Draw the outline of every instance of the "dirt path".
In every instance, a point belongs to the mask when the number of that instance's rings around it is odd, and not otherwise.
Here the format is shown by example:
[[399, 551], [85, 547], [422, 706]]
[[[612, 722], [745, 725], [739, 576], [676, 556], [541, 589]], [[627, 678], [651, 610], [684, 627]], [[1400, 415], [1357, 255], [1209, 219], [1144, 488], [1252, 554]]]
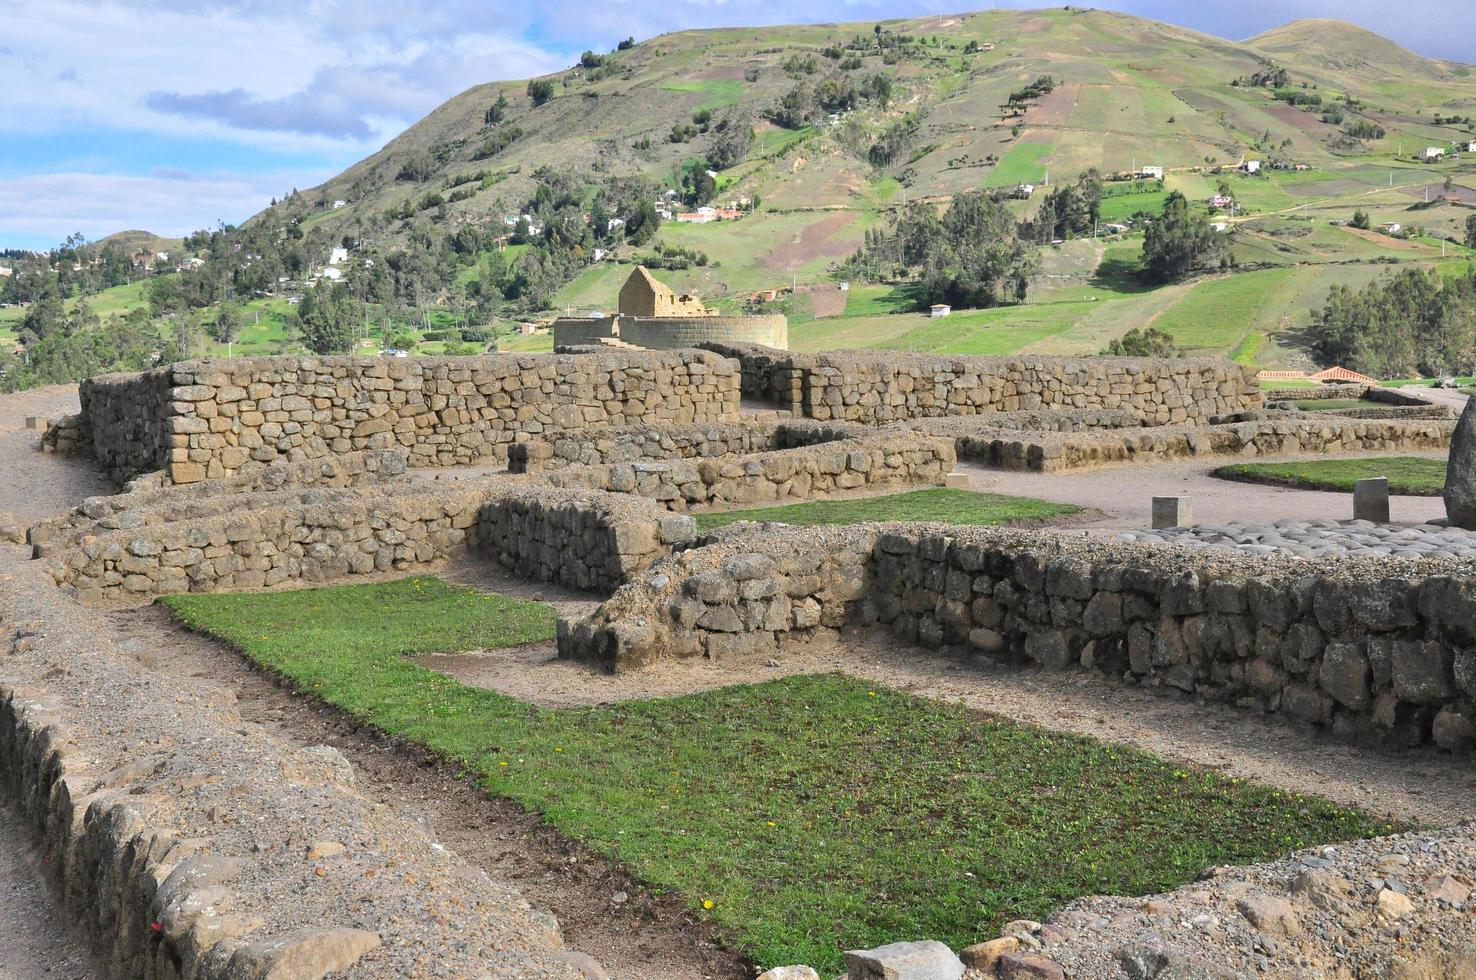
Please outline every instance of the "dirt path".
[[[690, 917], [676, 897], [655, 897], [622, 870], [552, 830], [516, 804], [487, 796], [469, 779], [412, 746], [403, 745], [358, 724], [342, 712], [278, 686], [237, 653], [210, 638], [178, 628], [161, 607], [150, 606], [104, 613], [124, 649], [151, 670], [211, 679], [235, 691], [243, 720], [268, 726], [279, 736], [304, 745], [328, 744], [341, 752], [354, 766], [358, 791], [425, 824], [440, 842], [495, 879], [515, 886], [531, 904], [554, 913], [569, 948], [590, 954], [604, 966], [612, 980], [738, 980], [752, 975], [743, 959], [717, 946], [711, 927]], [[509, 594], [542, 595], [567, 614], [590, 608], [592, 599], [526, 585], [469, 567], [445, 569], [445, 577]]]

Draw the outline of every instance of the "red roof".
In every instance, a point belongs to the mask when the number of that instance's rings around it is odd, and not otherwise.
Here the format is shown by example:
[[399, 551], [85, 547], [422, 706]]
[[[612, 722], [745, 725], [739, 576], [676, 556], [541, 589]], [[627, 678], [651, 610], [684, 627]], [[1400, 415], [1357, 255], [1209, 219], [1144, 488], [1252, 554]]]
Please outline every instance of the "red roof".
[[1309, 375], [1309, 379], [1321, 381], [1334, 381], [1373, 384], [1377, 384], [1377, 379], [1339, 366], [1332, 366], [1322, 371]]

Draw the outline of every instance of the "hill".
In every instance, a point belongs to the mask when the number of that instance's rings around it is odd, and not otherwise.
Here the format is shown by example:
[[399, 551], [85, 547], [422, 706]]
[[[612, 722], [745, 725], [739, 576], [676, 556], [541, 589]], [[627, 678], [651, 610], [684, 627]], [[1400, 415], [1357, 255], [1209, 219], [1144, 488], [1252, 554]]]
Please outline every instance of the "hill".
[[[1311, 354], [1301, 335], [1333, 285], [1363, 286], [1398, 265], [1463, 270], [1465, 225], [1476, 204], [1476, 154], [1420, 162], [1416, 150], [1473, 139], [1476, 87], [1468, 66], [1425, 59], [1365, 30], [1339, 21], [1297, 21], [1240, 43], [1122, 13], [1063, 9], [995, 11], [869, 22], [676, 32], [585, 57], [571, 69], [537, 79], [490, 81], [454, 96], [380, 150], [323, 184], [276, 203], [231, 233], [190, 236], [183, 251], [209, 257], [209, 266], [180, 274], [180, 303], [245, 302], [250, 329], [231, 350], [250, 353], [297, 350], [288, 301], [324, 268], [335, 246], [351, 249], [337, 273], [366, 304], [367, 343], [435, 353], [495, 339], [505, 349], [547, 348], [548, 336], [515, 331], [558, 310], [608, 308], [632, 263], [652, 265], [671, 286], [698, 293], [726, 312], [752, 305], [756, 292], [777, 289], [797, 347], [872, 346], [937, 351], [1095, 353], [1133, 327], [1158, 326], [1187, 350], [1222, 353], [1269, 366], [1304, 366]], [[1098, 223], [1043, 246], [1026, 301], [928, 321], [906, 281], [839, 283], [837, 267], [912, 202], [946, 204], [965, 190], [1039, 188], [1005, 204], [1022, 223], [1038, 217], [1046, 194], [1093, 168], [1107, 177]], [[1142, 217], [1156, 213], [1173, 191], [1224, 226], [1232, 262], [1215, 274], [1157, 287], [1139, 279]], [[657, 195], [675, 213], [706, 203], [741, 205], [740, 220], [638, 226]], [[1148, 166], [1163, 168], [1162, 180], [1112, 180]], [[1124, 234], [1092, 236], [1104, 224], [1132, 225]], [[1208, 200], [1232, 197], [1233, 207], [1214, 211]], [[149, 290], [156, 314], [171, 298]], [[1, 331], [20, 314], [0, 310]], [[1346, 227], [1361, 211], [1369, 228]]]

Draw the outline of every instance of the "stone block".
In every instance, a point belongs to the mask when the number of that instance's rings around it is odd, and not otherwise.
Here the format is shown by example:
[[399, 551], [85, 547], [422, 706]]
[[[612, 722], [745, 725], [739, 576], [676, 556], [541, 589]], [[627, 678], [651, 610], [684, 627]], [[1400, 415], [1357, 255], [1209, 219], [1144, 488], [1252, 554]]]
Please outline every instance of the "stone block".
[[1390, 521], [1389, 482], [1386, 477], [1365, 478], [1356, 481], [1353, 493], [1353, 518], [1386, 525]]
[[967, 473], [955, 472], [951, 472], [945, 475], [944, 487], [955, 489], [960, 489], [967, 490], [971, 488], [971, 484], [970, 479]]
[[1152, 529], [1161, 529], [1191, 526], [1194, 522], [1191, 498], [1182, 496], [1154, 496], [1152, 500]]
[[843, 952], [847, 980], [960, 980], [965, 971], [965, 966], [947, 945], [934, 940], [897, 942], [868, 950], [851, 950]]

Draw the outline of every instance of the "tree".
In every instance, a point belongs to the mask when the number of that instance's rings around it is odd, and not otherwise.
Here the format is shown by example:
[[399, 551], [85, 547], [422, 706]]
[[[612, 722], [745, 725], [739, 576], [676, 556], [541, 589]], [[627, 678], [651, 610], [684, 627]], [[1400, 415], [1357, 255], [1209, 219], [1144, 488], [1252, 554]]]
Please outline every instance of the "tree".
[[207, 330], [218, 343], [234, 343], [239, 337], [242, 327], [242, 318], [239, 308], [231, 303], [224, 303], [220, 307], [213, 322]]
[[554, 86], [552, 80], [542, 79], [531, 79], [527, 87], [527, 93], [532, 100], [534, 106], [540, 106], [549, 101], [554, 96]]
[[1112, 340], [1101, 352], [1103, 355], [1169, 358], [1177, 356], [1178, 352], [1172, 336], [1166, 332], [1150, 326], [1145, 329], [1133, 328], [1120, 338]]
[[1144, 271], [1150, 280], [1160, 282], [1177, 280], [1198, 269], [1217, 267], [1226, 257], [1228, 251], [1224, 237], [1213, 229], [1205, 217], [1192, 214], [1187, 200], [1178, 190], [1170, 193], [1164, 204], [1161, 215], [1150, 221], [1145, 229], [1143, 252]]
[[326, 290], [321, 287], [307, 291], [299, 305], [299, 313], [303, 342], [312, 351], [319, 354], [344, 353], [352, 351], [356, 336], [356, 327], [362, 318], [360, 306], [343, 283], [339, 283]]
[[1365, 210], [1356, 209], [1350, 222], [1350, 226], [1356, 229], [1367, 230], [1371, 228], [1371, 220], [1369, 215]]
[[484, 124], [489, 125], [494, 125], [502, 122], [506, 115], [508, 103], [505, 93], [499, 93], [498, 100], [488, 108], [484, 116]]
[[1467, 217], [1465, 225], [1465, 243], [1468, 248], [1476, 249], [1476, 213]]

